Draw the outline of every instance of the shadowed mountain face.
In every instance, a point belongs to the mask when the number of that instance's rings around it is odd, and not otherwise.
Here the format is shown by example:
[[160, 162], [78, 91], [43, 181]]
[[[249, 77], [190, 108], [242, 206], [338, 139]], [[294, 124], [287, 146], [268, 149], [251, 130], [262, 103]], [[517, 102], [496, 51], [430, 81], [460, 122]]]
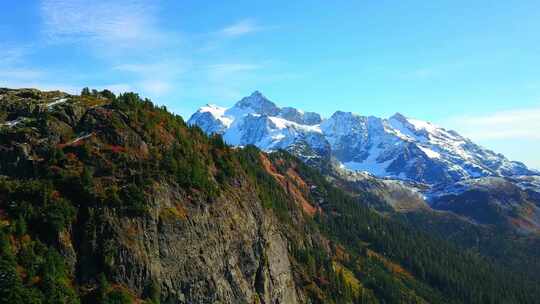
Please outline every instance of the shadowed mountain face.
[[[517, 176], [538, 174], [521, 163], [509, 161], [502, 155], [483, 148], [454, 132], [443, 129], [426, 122], [406, 117], [398, 113], [387, 119], [370, 116], [362, 116], [348, 112], [337, 111], [329, 119], [322, 119], [320, 115], [291, 108], [280, 108], [270, 101], [259, 92], [256, 92], [227, 109], [212, 105], [200, 108], [190, 119], [189, 124], [196, 125], [209, 134], [213, 133], [222, 134], [227, 143], [239, 146], [253, 144], [266, 151], [281, 149], [296, 151], [297, 156], [306, 160], [331, 157], [340, 162], [343, 167], [357, 171], [365, 171], [379, 177], [387, 177], [432, 184], [446, 184], [466, 179], [490, 176]], [[310, 148], [298, 149], [299, 145], [306, 145]]]
[[538, 192], [524, 189], [520, 185], [509, 179], [497, 177], [488, 177], [471, 180], [462, 181], [450, 186], [433, 190], [437, 195], [431, 199], [431, 206], [438, 210], [446, 210], [469, 218], [477, 223], [497, 226], [502, 228], [507, 227], [511, 227], [523, 232], [529, 232], [540, 233], [540, 196]]

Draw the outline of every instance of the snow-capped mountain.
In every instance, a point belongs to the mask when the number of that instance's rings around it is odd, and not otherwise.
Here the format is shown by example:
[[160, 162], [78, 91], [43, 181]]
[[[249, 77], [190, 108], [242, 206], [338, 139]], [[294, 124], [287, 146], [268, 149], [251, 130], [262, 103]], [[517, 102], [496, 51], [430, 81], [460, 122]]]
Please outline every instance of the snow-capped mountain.
[[252, 144], [266, 151], [286, 149], [307, 160], [314, 158], [334, 158], [345, 168], [358, 171], [366, 171], [378, 177], [389, 177], [431, 184], [448, 183], [466, 179], [489, 176], [520, 176], [537, 174], [521, 163], [510, 161], [502, 155], [483, 148], [455, 132], [438, 127], [428, 122], [409, 118], [398, 113], [387, 119], [370, 116], [362, 116], [348, 112], [337, 111], [330, 118], [324, 119], [317, 113], [305, 112], [289, 107], [280, 108], [257, 91], [242, 99], [229, 109], [211, 105], [200, 108], [187, 123], [199, 126], [204, 132], [222, 134], [225, 141], [232, 145], [242, 146]]

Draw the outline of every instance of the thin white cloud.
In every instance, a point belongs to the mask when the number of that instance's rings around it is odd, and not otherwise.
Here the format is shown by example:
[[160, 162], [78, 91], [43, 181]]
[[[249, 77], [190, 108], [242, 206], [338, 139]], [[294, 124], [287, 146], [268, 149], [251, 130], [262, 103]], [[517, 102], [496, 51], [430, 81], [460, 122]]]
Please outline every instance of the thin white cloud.
[[181, 61], [178, 59], [173, 59], [169, 60], [164, 60], [155, 62], [145, 63], [127, 63], [115, 65], [113, 68], [113, 70], [134, 74], [143, 77], [149, 77], [154, 78], [159, 77], [163, 78], [165, 77], [169, 78], [183, 73], [189, 68], [190, 63], [187, 61]]
[[435, 69], [431, 68], [419, 68], [419, 69], [411, 71], [407, 76], [411, 77], [412, 78], [424, 79], [432, 77], [436, 75], [437, 73]]
[[39, 78], [43, 76], [44, 72], [40, 70], [34, 69], [21, 68], [5, 67], [0, 68], [0, 79], [7, 79], [19, 81], [28, 80], [34, 80]]
[[232, 63], [222, 63], [220, 64], [216, 64], [210, 65], [209, 64], [208, 69], [215, 73], [221, 73], [225, 74], [245, 71], [250, 71], [258, 69], [262, 66], [254, 64]]
[[[253, 80], [256, 76], [254, 72], [262, 68], [261, 66], [256, 64], [240, 63], [221, 63], [219, 64], [213, 64], [206, 66], [206, 71], [207, 81], [209, 85], [221, 87], [221, 88], [226, 87], [230, 88]], [[229, 88], [227, 91], [231, 91]]]
[[134, 64], [130, 63], [132, 64], [121, 64], [114, 67], [112, 68], [115, 70], [133, 73], [142, 73], [155, 72], [156, 70], [160, 70], [163, 67], [162, 64]]
[[[271, 29], [271, 27], [261, 25], [254, 19], [243, 19], [206, 33], [187, 33], [175, 28], [164, 27], [159, 17], [164, 2], [152, 0], [40, 0], [40, 11], [42, 22], [42, 33], [47, 46], [68, 45], [67, 51], [76, 50], [89, 57], [80, 60], [94, 61], [109, 67], [103, 71], [105, 79], [99, 79], [112, 83], [108, 86], [93, 85], [99, 89], [107, 88], [117, 93], [124, 91], [136, 91], [159, 102], [159, 99], [172, 96], [187, 96], [211, 91], [220, 92], [213, 95], [224, 97], [242, 94], [245, 87], [257, 87], [259, 82], [257, 73], [253, 73], [261, 68], [261, 64], [250, 64], [236, 58], [228, 62], [226, 56], [214, 56], [216, 52], [225, 52], [231, 39]], [[96, 77], [82, 75], [75, 80], [66, 77], [65, 81], [92, 87]], [[205, 51], [201, 51], [205, 45], [212, 45]], [[226, 62], [216, 62], [215, 58], [220, 58]], [[86, 78], [94, 79], [84, 84]], [[50, 70], [47, 75], [57, 74]]]
[[[183, 43], [179, 33], [170, 31], [160, 27], [158, 14], [160, 5], [159, 1], [149, 0], [41, 0], [41, 14], [43, 22], [43, 31], [47, 42], [54, 44], [71, 44], [86, 47], [96, 59], [100, 60], [110, 66], [108, 79], [113, 81], [110, 85], [98, 85], [93, 87], [100, 89], [108, 89], [116, 93], [128, 91], [136, 91], [145, 96], [157, 98], [165, 95], [177, 87], [176, 82], [180, 81], [179, 77], [185, 72], [188, 60], [185, 49], [182, 49], [182, 55], [178, 55], [180, 50], [179, 45]], [[88, 82], [89, 87], [93, 84]]]
[[24, 47], [16, 47], [0, 44], [0, 83], [6, 87], [12, 86], [10, 84], [20, 87], [30, 87], [29, 85], [25, 85], [25, 83], [33, 83], [35, 82], [45, 75], [44, 71], [36, 68], [29, 68], [25, 63], [24, 57], [28, 54], [28, 49]]
[[142, 82], [139, 85], [143, 91], [153, 97], [159, 97], [164, 95], [168, 93], [172, 90], [173, 86], [173, 84], [167, 81], [161, 80], [146, 80]]
[[133, 84], [131, 87], [152, 98], [158, 98], [168, 94], [174, 89], [179, 87], [179, 84], [182, 80], [182, 76], [189, 68], [189, 63], [178, 60], [169, 60], [165, 61], [162, 61], [146, 63], [132, 63], [120, 64], [113, 67], [113, 71], [119, 71], [130, 75], [130, 77], [134, 78]]
[[513, 139], [540, 140], [540, 106], [536, 107], [526, 108], [511, 110], [494, 112], [478, 116], [459, 116], [448, 119], [447, 125], [450, 125], [464, 135], [474, 140], [496, 140]]
[[245, 95], [247, 90], [253, 90], [262, 87], [258, 79], [259, 75], [263, 74], [262, 70], [265, 66], [261, 64], [257, 64], [242, 62], [222, 62], [200, 66], [199, 72], [203, 72], [197, 78], [196, 86], [199, 88], [204, 87], [205, 93], [210, 100], [215, 100], [228, 101], [235, 100]]
[[108, 46], [112, 48], [137, 46], [144, 47], [159, 41], [162, 36], [156, 25], [156, 9], [155, 2], [144, 0], [125, 0], [115, 1], [93, 0], [43, 0], [41, 6], [41, 13], [44, 27], [43, 31], [50, 42], [56, 43], [75, 42], [89, 42], [104, 47]]
[[248, 34], [260, 31], [264, 29], [264, 27], [258, 26], [253, 20], [249, 19], [245, 19], [239, 21], [224, 28], [220, 31], [221, 34], [227, 37], [234, 37]]
[[427, 80], [440, 77], [443, 77], [449, 74], [455, 73], [460, 71], [470, 65], [469, 63], [462, 61], [452, 61], [454, 62], [443, 63], [439, 63], [431, 65], [417, 67], [410, 70], [399, 72], [397, 74], [400, 78], [404, 78], [410, 80]]
[[26, 47], [17, 47], [0, 44], [0, 66], [13, 65], [18, 64], [28, 52], [28, 48]]

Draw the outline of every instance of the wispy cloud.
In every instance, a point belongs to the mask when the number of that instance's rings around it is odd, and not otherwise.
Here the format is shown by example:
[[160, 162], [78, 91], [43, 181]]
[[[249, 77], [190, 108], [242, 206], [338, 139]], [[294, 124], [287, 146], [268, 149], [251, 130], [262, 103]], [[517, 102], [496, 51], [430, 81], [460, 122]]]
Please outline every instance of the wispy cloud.
[[209, 65], [208, 68], [212, 73], [227, 74], [239, 72], [256, 70], [262, 67], [259, 65], [254, 64], [234, 63], [220, 63], [222, 64], [217, 64]]
[[140, 47], [157, 42], [162, 38], [161, 32], [157, 29], [155, 16], [157, 8], [154, 1], [140, 0], [121, 0], [117, 1], [89, 0], [43, 0], [41, 6], [41, 13], [44, 26], [43, 30], [49, 42], [55, 43], [76, 42], [89, 42], [100, 47], [112, 44], [115, 48], [136, 46]]
[[227, 37], [234, 37], [248, 34], [260, 31], [265, 29], [265, 27], [260, 26], [255, 23], [252, 19], [245, 19], [237, 22], [233, 24], [227, 26], [220, 31], [221, 34]]
[[466, 136], [476, 140], [496, 140], [517, 139], [540, 140], [540, 106], [535, 107], [511, 110], [494, 112], [478, 116], [462, 116], [450, 118], [447, 123], [455, 128]]
[[168, 93], [172, 90], [174, 86], [172, 82], [164, 80], [155, 80], [147, 79], [142, 82], [138, 84], [141, 88], [143, 91], [152, 96], [160, 96], [164, 95]]
[[258, 60], [256, 65], [238, 55], [229, 59], [229, 43], [237, 38], [274, 28], [259, 23], [254, 19], [240, 19], [221, 28], [216, 28], [205, 33], [186, 32], [161, 22], [160, 14], [164, 9], [164, 1], [146, 0], [40, 0], [43, 40], [46, 47], [68, 46], [66, 51], [75, 50], [86, 56], [83, 60], [107, 67], [103, 72], [104, 80], [91, 75], [86, 76], [82, 75], [75, 80], [66, 77], [66, 81], [102, 89], [104, 84], [111, 83], [109, 89], [118, 92], [133, 90], [158, 102], [173, 96], [177, 98], [198, 95], [214, 96], [224, 100], [244, 94], [245, 87], [256, 89], [261, 82], [259, 73], [263, 66]]
[[198, 82], [205, 87], [205, 93], [211, 100], [232, 101], [237, 99], [245, 95], [247, 90], [252, 91], [261, 87], [259, 77], [265, 70], [264, 64], [256, 64], [248, 62], [236, 62], [224, 62], [202, 65], [198, 70], [200, 73]]
[[434, 76], [437, 75], [437, 70], [433, 68], [420, 68], [407, 73], [406, 77], [407, 76], [408, 76], [412, 78], [423, 79], [429, 78]]
[[153, 98], [159, 98], [173, 91], [173, 89], [178, 88], [183, 76], [190, 68], [190, 63], [187, 61], [182, 61], [174, 59], [167, 60], [145, 63], [127, 63], [116, 65], [112, 69], [129, 75], [134, 81], [131, 87]]
[[17, 47], [0, 44], [0, 66], [2, 66], [18, 64], [28, 52], [28, 48], [26, 47], [19, 46]]
[[[243, 84], [254, 80], [256, 76], [254, 72], [259, 70], [263, 67], [261, 65], [245, 63], [221, 63], [217, 64], [213, 64], [206, 66], [205, 74], [207, 75], [206, 82], [210, 85], [216, 87], [221, 87], [221, 91], [224, 87], [231, 88], [236, 86], [239, 84]], [[224, 91], [233, 91], [231, 89]]]
[[115, 1], [99, 0], [42, 0], [41, 11], [44, 26], [43, 31], [48, 42], [54, 44], [73, 44], [88, 47], [92, 56], [110, 66], [110, 78], [119, 80], [120, 84], [111, 84], [110, 89], [117, 92], [135, 90], [146, 96], [157, 98], [171, 91], [174, 83], [179, 75], [184, 72], [184, 59], [179, 58], [177, 47], [179, 43], [178, 35], [159, 26], [158, 21], [159, 1], [147, 0], [119, 0]]
[[427, 80], [435, 78], [448, 76], [450, 74], [458, 72], [466, 67], [471, 64], [461, 61], [455, 61], [453, 62], [443, 63], [439, 63], [431, 65], [422, 66], [416, 67], [406, 71], [398, 72], [398, 76], [405, 79], [412, 80]]
[[4, 87], [31, 87], [28, 83], [34, 83], [38, 81], [47, 74], [44, 71], [37, 68], [29, 68], [25, 61], [25, 57], [28, 53], [28, 48], [24, 47], [17, 47], [2, 45], [0, 45], [0, 84]]
[[40, 70], [36, 69], [18, 68], [4, 67], [0, 69], [0, 78], [4, 79], [25, 80], [34, 80], [39, 78], [44, 75], [44, 72]]
[[169, 59], [165, 58], [165, 59], [157, 61], [141, 63], [124, 63], [113, 66], [113, 70], [129, 73], [141, 76], [152, 77], [150, 78], [161, 77], [170, 77], [181, 74], [187, 71], [191, 63], [187, 60], [173, 59]]

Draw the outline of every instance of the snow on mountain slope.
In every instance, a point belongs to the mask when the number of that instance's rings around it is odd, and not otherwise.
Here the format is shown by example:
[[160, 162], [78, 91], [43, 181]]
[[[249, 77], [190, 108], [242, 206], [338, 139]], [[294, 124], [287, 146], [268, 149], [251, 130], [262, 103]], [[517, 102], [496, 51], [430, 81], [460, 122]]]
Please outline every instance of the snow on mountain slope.
[[214, 133], [222, 134], [232, 123], [233, 119], [223, 116], [226, 109], [213, 105], [209, 105], [200, 108], [191, 118], [190, 122], [195, 125], [197, 125], [205, 132], [209, 134]]
[[252, 144], [266, 151], [286, 149], [305, 159], [320, 157], [331, 157], [342, 163], [348, 169], [359, 171], [366, 171], [378, 177], [389, 177], [431, 184], [448, 183], [461, 180], [489, 176], [524, 176], [536, 174], [521, 163], [509, 161], [504, 156], [478, 146], [468, 139], [453, 131], [446, 130], [424, 121], [408, 118], [398, 113], [387, 119], [370, 116], [362, 116], [348, 112], [337, 111], [329, 119], [322, 119], [318, 113], [305, 112], [289, 107], [280, 108], [257, 91], [249, 96], [245, 97], [228, 109], [209, 105], [201, 108], [189, 119], [188, 123], [202, 128], [204, 132], [222, 134], [225, 141], [230, 144], [240, 146]]

